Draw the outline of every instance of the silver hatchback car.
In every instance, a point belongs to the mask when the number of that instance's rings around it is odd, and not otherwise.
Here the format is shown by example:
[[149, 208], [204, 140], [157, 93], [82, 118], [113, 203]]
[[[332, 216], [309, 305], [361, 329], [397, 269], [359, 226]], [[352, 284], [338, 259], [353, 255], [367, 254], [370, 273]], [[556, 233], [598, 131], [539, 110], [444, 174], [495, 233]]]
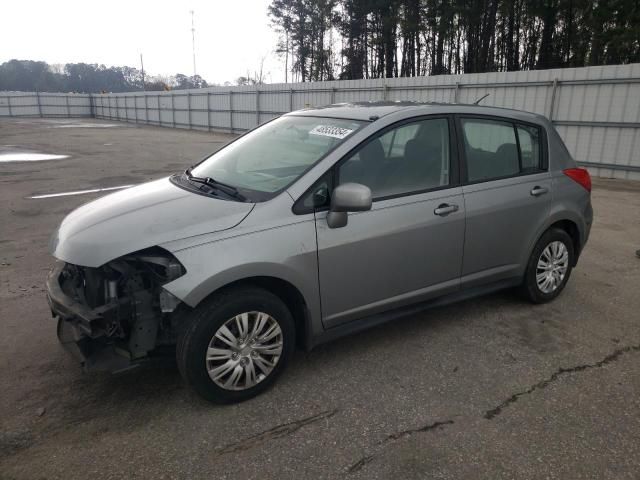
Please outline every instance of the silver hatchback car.
[[588, 238], [592, 221], [590, 174], [575, 163], [551, 123], [542, 116], [513, 110], [465, 105], [401, 103], [363, 103], [306, 109], [279, 117], [243, 135], [183, 173], [111, 194], [78, 208], [66, 217], [51, 239], [51, 252], [59, 261], [48, 279], [48, 300], [58, 323], [59, 340], [81, 360], [86, 370], [120, 371], [136, 367], [174, 348], [183, 378], [204, 398], [217, 402], [235, 402], [254, 396], [269, 387], [291, 359], [296, 345], [309, 349], [322, 342], [429, 307], [508, 287], [517, 287], [528, 300], [537, 303], [553, 300], [564, 288]]

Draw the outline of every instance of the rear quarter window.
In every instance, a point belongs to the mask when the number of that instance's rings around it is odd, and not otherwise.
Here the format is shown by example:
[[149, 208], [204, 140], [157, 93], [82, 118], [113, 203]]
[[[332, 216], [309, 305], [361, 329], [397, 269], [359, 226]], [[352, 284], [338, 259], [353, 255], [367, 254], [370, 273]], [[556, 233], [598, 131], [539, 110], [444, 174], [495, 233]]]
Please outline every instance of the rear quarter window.
[[539, 172], [544, 170], [543, 156], [542, 129], [537, 126], [523, 124], [515, 122], [480, 118], [462, 118], [461, 122], [468, 181], [472, 183]]

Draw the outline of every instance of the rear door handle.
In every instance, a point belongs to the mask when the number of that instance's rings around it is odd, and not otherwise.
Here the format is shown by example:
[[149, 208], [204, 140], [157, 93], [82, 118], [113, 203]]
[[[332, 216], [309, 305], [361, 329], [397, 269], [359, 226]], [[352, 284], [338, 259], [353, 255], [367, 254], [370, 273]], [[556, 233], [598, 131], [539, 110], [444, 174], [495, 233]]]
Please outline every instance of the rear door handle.
[[444, 203], [440, 205], [434, 210], [434, 214], [440, 216], [446, 216], [457, 211], [459, 209], [458, 205]]
[[535, 186], [530, 192], [531, 195], [534, 196], [540, 196], [547, 193], [548, 191], [549, 190], [545, 187]]

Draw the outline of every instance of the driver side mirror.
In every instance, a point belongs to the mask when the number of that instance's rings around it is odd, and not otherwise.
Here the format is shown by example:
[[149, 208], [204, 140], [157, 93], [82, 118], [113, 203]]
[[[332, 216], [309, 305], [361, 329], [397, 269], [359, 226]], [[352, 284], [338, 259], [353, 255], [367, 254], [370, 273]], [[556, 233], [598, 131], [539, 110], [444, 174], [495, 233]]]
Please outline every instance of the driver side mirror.
[[330, 210], [327, 216], [327, 223], [330, 228], [340, 228], [346, 226], [348, 218], [347, 212], [367, 211], [371, 209], [372, 203], [372, 196], [370, 188], [364, 185], [356, 183], [345, 183], [335, 188], [332, 192]]

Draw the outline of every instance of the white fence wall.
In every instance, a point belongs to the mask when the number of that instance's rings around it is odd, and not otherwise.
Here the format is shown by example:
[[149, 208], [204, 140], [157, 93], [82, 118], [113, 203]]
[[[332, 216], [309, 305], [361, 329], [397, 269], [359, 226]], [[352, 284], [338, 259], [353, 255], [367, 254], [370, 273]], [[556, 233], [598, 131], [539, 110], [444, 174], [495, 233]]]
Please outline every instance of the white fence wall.
[[89, 117], [93, 116], [91, 105], [93, 103], [89, 94], [40, 93], [7, 92], [0, 92], [0, 117], [5, 116], [38, 117]]
[[93, 115], [97, 118], [180, 128], [242, 132], [283, 113], [306, 107], [356, 101], [395, 100], [471, 103], [489, 92], [481, 104], [525, 110], [545, 115], [552, 120], [575, 158], [598, 176], [640, 179], [640, 64], [551, 70], [344, 81], [233, 87], [217, 87], [195, 90], [163, 92], [138, 92], [94, 95], [34, 94], [0, 94], [0, 115], [73, 116]]

